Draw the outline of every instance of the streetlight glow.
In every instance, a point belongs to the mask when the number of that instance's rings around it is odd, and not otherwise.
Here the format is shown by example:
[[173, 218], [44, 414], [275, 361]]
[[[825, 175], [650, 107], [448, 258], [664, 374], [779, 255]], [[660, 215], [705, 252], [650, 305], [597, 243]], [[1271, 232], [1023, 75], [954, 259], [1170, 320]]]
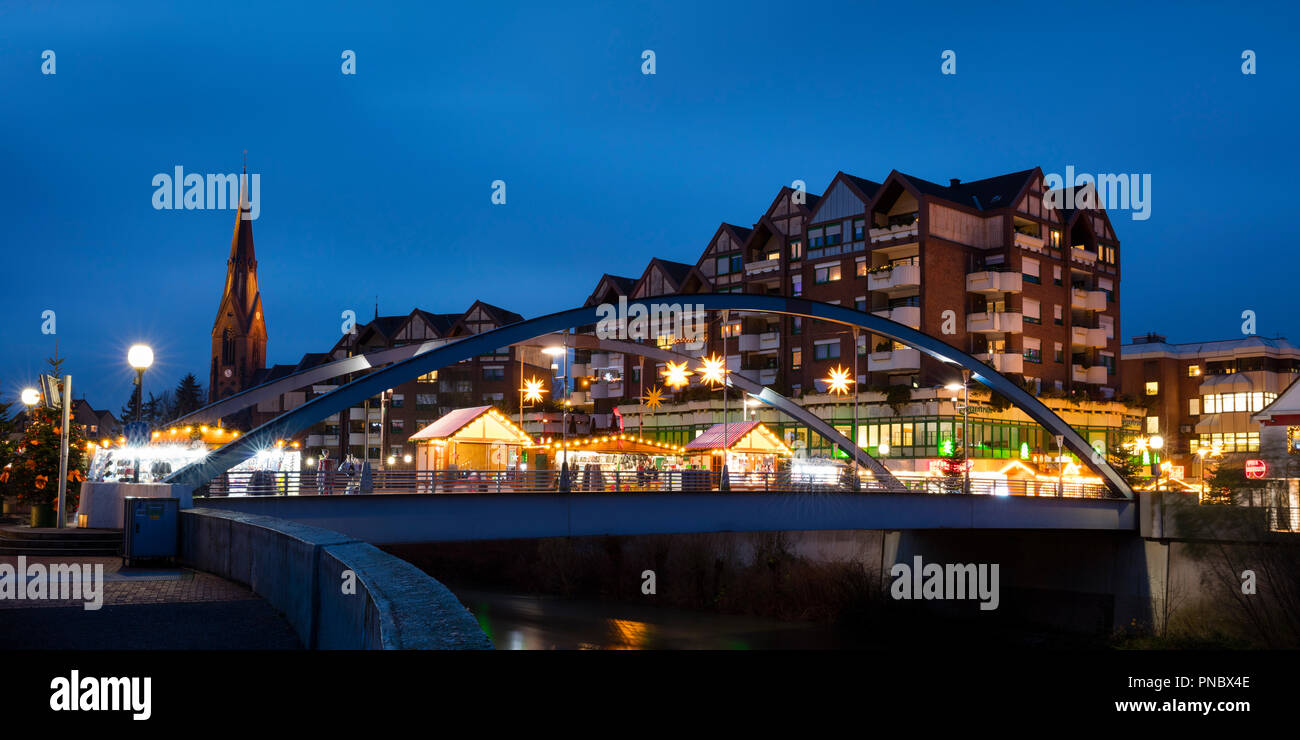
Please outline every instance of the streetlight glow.
[[148, 368], [152, 365], [154, 357], [152, 349], [146, 345], [141, 344], [137, 344], [130, 347], [128, 354], [128, 363], [135, 369], [142, 371]]
[[40, 402], [41, 395], [35, 388], [24, 388], [21, 392], [21, 402], [26, 406], [31, 407]]

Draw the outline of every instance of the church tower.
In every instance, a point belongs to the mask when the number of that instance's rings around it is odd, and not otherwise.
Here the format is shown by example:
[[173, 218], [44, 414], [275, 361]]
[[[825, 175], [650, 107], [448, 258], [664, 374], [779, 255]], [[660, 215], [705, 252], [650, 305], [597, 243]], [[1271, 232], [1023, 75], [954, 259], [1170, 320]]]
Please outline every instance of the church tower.
[[249, 388], [257, 372], [265, 368], [265, 354], [267, 335], [258, 285], [251, 220], [244, 217], [249, 211], [244, 186], [248, 178], [242, 177], [241, 194], [223, 293], [212, 331], [212, 350], [209, 389], [209, 403], [214, 402]]

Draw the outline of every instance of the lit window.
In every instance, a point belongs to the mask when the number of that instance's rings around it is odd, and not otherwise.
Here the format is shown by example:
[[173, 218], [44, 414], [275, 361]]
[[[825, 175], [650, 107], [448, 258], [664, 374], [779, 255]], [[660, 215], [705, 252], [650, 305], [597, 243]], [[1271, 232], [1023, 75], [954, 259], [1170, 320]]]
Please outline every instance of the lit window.
[[1188, 366], [1188, 377], [1199, 377], [1203, 374], [1199, 364], [1192, 364]]
[[1159, 431], [1159, 417], [1151, 416], [1146, 418], [1146, 432], [1149, 434], [1157, 434]]
[[1158, 395], [1159, 391], [1159, 383], [1156, 381], [1150, 381], [1145, 383], [1145, 394], [1150, 396], [1153, 395]]

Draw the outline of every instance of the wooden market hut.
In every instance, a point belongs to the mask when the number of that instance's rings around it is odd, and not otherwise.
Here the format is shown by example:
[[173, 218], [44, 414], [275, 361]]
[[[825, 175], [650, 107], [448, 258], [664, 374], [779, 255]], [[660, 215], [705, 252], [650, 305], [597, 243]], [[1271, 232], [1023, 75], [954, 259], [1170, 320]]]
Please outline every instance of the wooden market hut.
[[409, 438], [417, 444], [417, 470], [445, 470], [454, 467], [459, 470], [499, 470], [510, 469], [518, 462], [521, 449], [533, 444], [532, 438], [492, 405], [452, 410]]
[[722, 455], [726, 454], [730, 473], [775, 472], [777, 457], [791, 457], [791, 450], [772, 432], [759, 421], [746, 421], [724, 424], [715, 424], [685, 446], [684, 451], [691, 463], [703, 469], [720, 470]]

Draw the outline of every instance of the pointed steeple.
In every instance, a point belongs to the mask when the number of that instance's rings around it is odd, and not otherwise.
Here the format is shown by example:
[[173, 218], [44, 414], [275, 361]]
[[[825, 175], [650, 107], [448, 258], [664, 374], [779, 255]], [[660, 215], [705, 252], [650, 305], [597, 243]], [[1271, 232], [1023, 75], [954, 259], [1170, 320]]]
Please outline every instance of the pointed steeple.
[[247, 192], [248, 182], [246, 159], [240, 181], [240, 194], [223, 293], [213, 328], [213, 357], [209, 388], [210, 400], [216, 400], [243, 389], [250, 382], [257, 371], [264, 369], [267, 334], [262, 311], [251, 220], [245, 217], [251, 210]]
[[257, 265], [252, 230], [252, 221], [244, 216], [250, 212], [247, 196], [247, 172], [245, 163], [240, 180], [240, 197], [228, 264], [227, 274], [220, 311], [229, 311], [226, 298], [233, 298], [235, 314], [241, 321], [246, 333], [259, 318], [260, 310], [260, 298], [256, 270]]

